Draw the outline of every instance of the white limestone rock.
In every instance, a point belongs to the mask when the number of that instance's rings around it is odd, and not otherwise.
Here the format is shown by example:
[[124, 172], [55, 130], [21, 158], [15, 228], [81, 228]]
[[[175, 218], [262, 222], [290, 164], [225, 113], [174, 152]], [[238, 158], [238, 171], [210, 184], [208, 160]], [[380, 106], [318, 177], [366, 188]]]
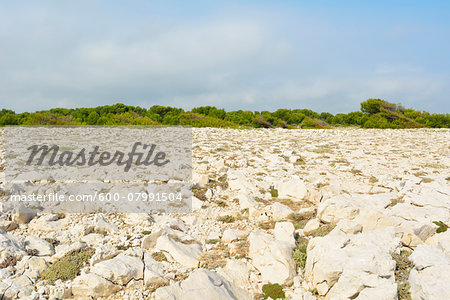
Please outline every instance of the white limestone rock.
[[308, 191], [306, 186], [304, 182], [299, 178], [295, 176], [293, 178], [286, 181], [284, 181], [278, 184], [278, 198], [283, 199], [290, 199], [295, 201], [299, 201], [304, 199], [307, 194]]
[[353, 235], [348, 235], [338, 231], [334, 231], [326, 236], [311, 239], [308, 245], [305, 272], [305, 278], [316, 288], [320, 295], [327, 295], [332, 299], [345, 299], [357, 296], [361, 293], [371, 293], [374, 291], [363, 291], [368, 287], [377, 289], [377, 291], [384, 292], [380, 299], [395, 299], [397, 293], [391, 294], [396, 290], [394, 272], [396, 263], [392, 260], [391, 253], [398, 250], [400, 246], [400, 239], [396, 237], [394, 228], [382, 230], [376, 230], [365, 233]]
[[316, 218], [309, 220], [305, 225], [303, 229], [303, 232], [306, 234], [308, 234], [312, 232], [320, 227], [320, 220]]
[[26, 275], [21, 275], [16, 277], [11, 277], [1, 282], [0, 283], [0, 293], [4, 299], [25, 299], [32, 295], [34, 291], [34, 282]]
[[156, 286], [162, 284], [164, 284], [168, 282], [164, 277], [164, 269], [163, 264], [154, 260], [149, 252], [145, 252], [144, 255], [144, 262], [145, 266], [144, 271], [144, 286], [147, 287]]
[[177, 242], [170, 237], [166, 235], [161, 235], [157, 240], [155, 248], [159, 250], [167, 252], [173, 259], [182, 265], [189, 268], [193, 268], [197, 267], [199, 262], [198, 260], [202, 252], [202, 249], [200, 245], [195, 243], [193, 244], [185, 244]]
[[346, 194], [342, 194], [323, 201], [318, 205], [317, 214], [320, 220], [325, 223], [336, 223], [343, 219], [353, 219], [360, 214], [360, 212], [367, 210], [372, 212], [375, 211], [383, 211], [391, 202], [392, 194], [378, 194], [374, 195], [354, 194], [350, 195]]
[[435, 234], [426, 240], [426, 244], [437, 248], [443, 251], [446, 255], [450, 257], [450, 231], [448, 228], [447, 231]]
[[90, 265], [95, 265], [95, 264], [115, 257], [119, 252], [119, 250], [115, 247], [114, 246], [105, 244], [106, 245], [102, 245], [95, 247], [95, 252], [89, 261]]
[[50, 256], [55, 254], [55, 250], [53, 246], [48, 242], [44, 240], [37, 237], [31, 236], [27, 236], [24, 241], [26, 250], [37, 250], [37, 255], [42, 256]]
[[245, 194], [242, 193], [238, 195], [240, 209], [255, 209], [258, 205], [258, 203], [253, 199], [249, 196]]
[[0, 255], [2, 259], [9, 255], [17, 257], [21, 257], [25, 255], [24, 248], [25, 250], [24, 240], [23, 238], [19, 238], [9, 234], [5, 232], [0, 232]]
[[119, 291], [121, 287], [112, 283], [112, 282], [98, 275], [91, 273], [86, 273], [88, 274], [83, 274], [75, 278], [71, 286], [71, 289], [73, 296], [81, 298], [84, 297], [95, 297], [93, 298], [102, 297], [107, 297]]
[[201, 188], [205, 188], [209, 182], [209, 176], [206, 174], [194, 174], [193, 178], [194, 182], [195, 183]]
[[275, 239], [280, 240], [278, 241], [284, 242], [291, 246], [293, 248], [295, 247], [296, 243], [294, 235], [295, 230], [294, 225], [290, 222], [277, 222], [275, 225], [274, 229], [274, 233]]
[[229, 259], [224, 267], [219, 267], [216, 271], [219, 275], [223, 276], [223, 277], [237, 286], [248, 286], [251, 284], [250, 279], [250, 273], [251, 267], [248, 262], [240, 260]]
[[409, 257], [414, 266], [410, 273], [409, 279], [411, 296], [413, 300], [427, 300], [450, 299], [450, 291], [448, 286], [450, 275], [450, 257], [440, 250], [436, 248], [426, 245], [419, 245]]
[[45, 232], [55, 232], [60, 231], [67, 225], [69, 221], [65, 218], [60, 218], [60, 216], [56, 214], [50, 214], [48, 215], [44, 215], [37, 218], [32, 219], [29, 224], [28, 227], [33, 229], [33, 230]]
[[91, 272], [96, 274], [116, 284], [122, 285], [126, 285], [129, 281], [133, 279], [138, 280], [143, 279], [143, 275], [144, 265], [141, 259], [137, 257], [128, 256], [123, 254], [120, 254], [114, 258], [100, 262], [96, 264], [92, 267]]
[[290, 214], [294, 212], [291, 208], [278, 202], [276, 202], [271, 205], [272, 216], [274, 220], [281, 220], [287, 218]]
[[238, 237], [237, 230], [235, 229], [226, 229], [223, 233], [222, 237], [222, 241], [225, 243], [229, 243], [233, 241], [235, 241], [239, 239]]
[[255, 230], [250, 233], [248, 239], [250, 244], [249, 251], [249, 256], [252, 260], [252, 264], [261, 272], [263, 282], [267, 282], [283, 284], [288, 283], [292, 280], [295, 275], [295, 264], [292, 257], [292, 246], [286, 243], [281, 243], [270, 235], [260, 230]]
[[175, 284], [157, 289], [153, 296], [155, 300], [172, 299], [180, 300], [201, 299], [234, 300], [239, 299], [246, 300], [250, 300], [251, 298], [249, 294], [244, 290], [236, 286], [215, 272], [210, 270], [201, 269], [197, 269], [189, 275], [189, 277], [183, 281], [179, 285]]
[[191, 203], [193, 212], [194, 211], [196, 211], [202, 208], [203, 204], [203, 201], [202, 201], [196, 197], [194, 196], [192, 196], [192, 201]]
[[37, 214], [36, 210], [20, 205], [21, 206], [17, 207], [15, 212], [12, 218], [13, 221], [18, 224], [26, 224], [30, 222]]
[[117, 226], [106, 221], [104, 217], [102, 215], [96, 214], [94, 220], [94, 230], [97, 232], [113, 233], [118, 231], [118, 227]]
[[357, 222], [353, 220], [348, 220], [344, 219], [340, 221], [339, 221], [334, 230], [337, 230], [343, 232], [341, 233], [350, 234], [354, 234], [361, 233], [363, 229], [363, 226]]

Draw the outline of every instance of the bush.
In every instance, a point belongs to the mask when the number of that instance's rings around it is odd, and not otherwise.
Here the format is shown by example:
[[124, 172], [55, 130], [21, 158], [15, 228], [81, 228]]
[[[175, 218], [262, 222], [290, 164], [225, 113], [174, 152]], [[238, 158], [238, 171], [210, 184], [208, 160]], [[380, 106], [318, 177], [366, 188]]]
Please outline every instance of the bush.
[[236, 123], [208, 116], [192, 113], [184, 113], [180, 116], [179, 123], [181, 125], [189, 125], [193, 127], [206, 127], [227, 128], [237, 128], [239, 127]]
[[329, 126], [325, 121], [317, 119], [314, 119], [307, 117], [302, 121], [301, 126], [303, 128], [309, 128], [313, 129], [316, 128], [318, 129], [329, 128]]
[[295, 248], [293, 252], [293, 258], [298, 268], [304, 269], [306, 262], [307, 257], [306, 250], [306, 249]]
[[325, 236], [331, 232], [336, 226], [335, 224], [326, 224], [322, 226], [321, 226], [317, 229], [309, 233], [309, 235], [316, 237], [321, 237]]
[[410, 288], [408, 280], [409, 280], [409, 275], [411, 270], [413, 266], [408, 257], [412, 253], [408, 251], [401, 251], [400, 254], [394, 253], [392, 255], [393, 260], [396, 262], [395, 275], [395, 280], [397, 284], [397, 291], [399, 300], [411, 300]]
[[346, 114], [340, 113], [335, 115], [325, 112], [320, 114], [308, 109], [279, 109], [274, 112], [264, 111], [259, 112], [245, 111], [241, 110], [226, 112], [213, 106], [206, 106], [194, 108], [190, 112], [186, 112], [182, 109], [168, 106], [155, 105], [147, 109], [137, 106], [129, 106], [119, 103], [112, 105], [99, 106], [94, 108], [78, 108], [74, 109], [56, 108], [45, 111], [39, 111], [32, 113], [27, 112], [18, 114], [11, 110], [4, 109], [0, 110], [0, 126], [7, 125], [161, 125], [189, 125], [193, 127], [210, 127], [233, 128], [251, 127], [256, 128], [270, 128], [274, 127], [293, 128], [300, 126], [304, 128], [329, 128], [329, 124], [336, 126], [361, 126], [367, 128], [418, 128], [423, 126], [433, 128], [450, 128], [450, 114], [432, 114], [404, 108], [400, 105], [392, 103], [379, 99], [369, 99], [361, 103], [361, 111], [357, 111]]
[[272, 128], [273, 128], [272, 124], [264, 119], [265, 118], [260, 115], [258, 115], [255, 119], [254, 124], [255, 122], [255, 127]]
[[164, 253], [165, 252], [159, 251], [161, 252], [156, 252], [152, 253], [152, 258], [157, 261], [160, 262], [167, 261], [167, 259]]
[[381, 111], [381, 108], [385, 101], [384, 101], [380, 99], [368, 99], [360, 104], [362, 112], [371, 115], [378, 113]]
[[235, 221], [235, 218], [234, 217], [229, 215], [224, 215], [226, 216], [222, 216], [217, 219], [217, 221], [225, 223], [231, 223]]
[[285, 299], [285, 293], [280, 285], [277, 283], [273, 284], [270, 283], [263, 285], [262, 290], [264, 299], [268, 299], [269, 297], [273, 299]]
[[269, 192], [271, 195], [271, 197], [276, 198], [278, 197], [278, 191], [279, 190], [275, 189], [272, 185], [269, 190]]
[[439, 221], [434, 221], [433, 223], [438, 226], [437, 231], [436, 229], [436, 233], [446, 232], [449, 227], [449, 226], [444, 223], [445, 222]]
[[82, 249], [74, 250], [68, 253], [44, 270], [41, 275], [41, 279], [49, 281], [52, 285], [57, 279], [66, 280], [70, 280], [75, 278], [79, 273], [84, 264], [89, 261], [89, 260], [95, 252], [95, 250], [91, 248], [84, 248]]

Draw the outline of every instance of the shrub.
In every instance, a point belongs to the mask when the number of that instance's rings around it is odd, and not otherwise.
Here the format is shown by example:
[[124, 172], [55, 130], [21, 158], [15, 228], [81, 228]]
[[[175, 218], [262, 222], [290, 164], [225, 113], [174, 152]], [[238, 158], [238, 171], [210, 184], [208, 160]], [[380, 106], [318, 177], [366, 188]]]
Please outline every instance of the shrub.
[[268, 220], [270, 221], [266, 221], [258, 223], [258, 227], [264, 230], [274, 229], [273, 228], [275, 227], [275, 223], [277, 223], [273, 220]]
[[205, 188], [197, 188], [193, 187], [192, 190], [193, 195], [197, 198], [203, 201], [207, 201], [206, 195], [207, 189]]
[[381, 111], [381, 106], [386, 102], [380, 99], [368, 99], [360, 104], [362, 112], [371, 115], [378, 113]]
[[233, 248], [233, 253], [231, 253], [234, 257], [236, 259], [244, 258], [248, 256], [249, 250], [249, 242], [246, 240], [242, 241], [240, 241], [237, 243], [235, 248]]
[[393, 252], [392, 257], [396, 263], [395, 276], [395, 280], [397, 284], [398, 298], [400, 300], [411, 300], [410, 288], [408, 280], [409, 280], [409, 275], [412, 268], [412, 264], [408, 258], [411, 252], [407, 251], [401, 251], [400, 254], [394, 253]]
[[266, 120], [265, 120], [263, 116], [259, 115], [255, 118], [254, 122], [255, 126], [255, 127], [272, 128], [273, 128], [272, 124]]
[[282, 286], [277, 283], [273, 284], [269, 283], [264, 285], [263, 284], [262, 290], [264, 299], [268, 299], [269, 297], [273, 299], [285, 299], [285, 293], [282, 288]]
[[217, 244], [221, 242], [221, 240], [219, 239], [209, 239], [205, 242], [208, 244]]
[[278, 191], [279, 190], [275, 189], [272, 185], [269, 190], [269, 192], [273, 198], [277, 198], [278, 196]]
[[52, 285], [57, 279], [66, 280], [70, 280], [75, 278], [79, 273], [84, 264], [89, 261], [89, 260], [95, 252], [95, 250], [91, 248], [84, 248], [82, 249], [74, 250], [68, 253], [51, 265], [44, 270], [41, 275], [41, 279], [49, 281]]
[[449, 227], [449, 226], [444, 223], [441, 221], [434, 221], [433, 223], [438, 226], [439, 226], [436, 231], [436, 233], [446, 232]]
[[165, 255], [161, 250], [160, 252], [156, 252], [152, 253], [152, 258], [157, 261], [160, 262], [167, 261], [167, 259]]
[[301, 123], [302, 128], [315, 128], [320, 129], [325, 128], [329, 128], [329, 126], [325, 121], [317, 119], [314, 119], [307, 117]]
[[224, 215], [226, 216], [222, 216], [217, 219], [217, 221], [225, 223], [231, 223], [235, 221], [235, 218], [234, 217], [229, 215]]
[[331, 224], [326, 224], [311, 232], [309, 235], [311, 235], [315, 237], [321, 237], [325, 236], [331, 232], [336, 226], [337, 225]]
[[306, 249], [295, 248], [293, 252], [293, 258], [298, 268], [299, 267], [302, 269], [304, 269], [306, 262], [307, 257], [306, 250]]
[[182, 125], [189, 125], [193, 127], [207, 127], [228, 128], [239, 128], [238, 124], [233, 122], [212, 117], [193, 113], [184, 113], [180, 115], [179, 124]]
[[220, 246], [209, 251], [202, 253], [202, 254], [199, 258], [199, 267], [209, 269], [215, 269], [219, 267], [223, 267], [225, 266], [227, 262], [227, 258], [229, 257], [228, 249], [223, 245], [218, 245]]
[[309, 220], [313, 218], [315, 214], [312, 214], [308, 216], [304, 216], [298, 213], [290, 213], [287, 218], [292, 222], [295, 228], [296, 229], [300, 229], [304, 228], [304, 227]]
[[0, 126], [9, 125], [155, 125], [163, 124], [168, 125], [189, 125], [195, 127], [222, 127], [231, 128], [254, 127], [258, 128], [263, 127], [270, 128], [274, 127], [293, 128], [300, 126], [304, 128], [328, 128], [330, 124], [337, 126], [354, 126], [358, 125], [368, 128], [412, 128], [424, 127], [438, 128], [450, 128], [450, 114], [434, 114], [403, 108], [400, 104], [395, 104], [379, 99], [369, 99], [361, 103], [361, 111], [351, 112], [347, 114], [341, 113], [334, 115], [324, 112], [320, 114], [308, 109], [279, 109], [274, 112], [265, 111], [257, 112], [240, 110], [227, 112], [223, 109], [210, 106], [198, 107], [186, 112], [182, 109], [167, 106], [155, 105], [148, 109], [137, 106], [129, 106], [119, 103], [112, 105], [99, 106], [94, 108], [78, 108], [74, 109], [54, 108], [49, 110], [30, 113], [26, 112], [18, 114], [11, 110], [4, 109], [0, 110]]
[[9, 255], [5, 257], [3, 262], [1, 263], [0, 264], [0, 269], [2, 268], [6, 268], [10, 266], [15, 266], [17, 262], [18, 261], [16, 257]]
[[375, 176], [371, 176], [369, 179], [369, 182], [372, 183], [377, 183], [378, 181], [378, 180]]

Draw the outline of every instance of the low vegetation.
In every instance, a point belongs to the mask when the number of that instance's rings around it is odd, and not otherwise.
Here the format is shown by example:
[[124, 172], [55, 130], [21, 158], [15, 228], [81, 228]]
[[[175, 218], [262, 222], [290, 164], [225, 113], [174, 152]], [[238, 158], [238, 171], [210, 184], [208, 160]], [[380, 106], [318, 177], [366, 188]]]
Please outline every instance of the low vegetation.
[[273, 228], [275, 227], [275, 223], [277, 223], [273, 220], [268, 220], [270, 221], [263, 221], [259, 223], [258, 222], [258, 227], [264, 230], [274, 229]]
[[303, 229], [308, 221], [313, 218], [314, 218], [315, 214], [307, 215], [302, 215], [298, 213], [292, 213], [288, 215], [288, 220], [292, 222], [296, 230], [297, 229]]
[[221, 240], [219, 239], [209, 239], [205, 242], [208, 244], [217, 244], [221, 242]]
[[439, 227], [436, 229], [436, 233], [446, 232], [449, 227], [449, 226], [444, 223], [445, 222], [439, 221], [434, 221], [433, 223]]
[[305, 205], [305, 203], [300, 201], [294, 201], [290, 199], [275, 198], [273, 200], [282, 204], [289, 207], [290, 208], [295, 211], [299, 210], [299, 209], [304, 207]]
[[152, 258], [157, 261], [160, 262], [167, 261], [167, 257], [165, 256], [164, 252], [160, 251], [158, 252], [156, 252], [152, 253]]
[[248, 257], [249, 253], [249, 242], [246, 240], [242, 241], [239, 241], [236, 245], [231, 252], [231, 254], [235, 259], [239, 259], [243, 258]]
[[304, 269], [304, 268], [306, 264], [307, 255], [306, 253], [306, 249], [295, 248], [293, 252], [293, 258], [296, 264], [296, 266], [302, 269]]
[[408, 282], [409, 274], [413, 266], [411, 262], [410, 262], [408, 258], [411, 252], [407, 251], [401, 251], [400, 254], [394, 253], [393, 252], [392, 257], [396, 263], [395, 275], [396, 283], [397, 283], [398, 297], [399, 300], [411, 300], [410, 287]]
[[202, 254], [199, 259], [199, 266], [202, 268], [211, 269], [215, 269], [219, 267], [223, 267], [225, 266], [227, 262], [227, 258], [229, 258], [229, 252], [227, 246], [221, 243], [217, 243], [215, 247], [203, 253]]
[[[450, 114], [432, 114], [411, 109], [379, 99], [369, 99], [361, 103], [361, 110], [346, 114], [340, 113], [334, 115], [327, 112], [318, 113], [308, 109], [279, 109], [273, 112], [265, 111], [245, 111], [241, 110], [227, 112], [212, 106], [205, 106], [194, 108], [190, 111], [167, 106], [155, 105], [147, 109], [137, 106], [128, 106], [120, 103], [92, 108], [78, 108], [74, 109], [58, 108], [43, 111], [18, 113], [7, 109], [0, 110], [0, 125], [185, 125], [196, 127], [245, 128], [272, 128], [276, 127], [287, 128], [327, 128], [339, 126], [357, 126], [365, 128], [418, 128], [422, 127], [435, 128], [450, 128]], [[328, 153], [323, 149], [317, 149], [322, 153]]]
[[9, 255], [5, 257], [2, 263], [0, 263], [0, 269], [5, 268], [7, 268], [11, 266], [15, 266], [17, 262], [18, 261], [16, 257]]
[[68, 253], [58, 260], [52, 264], [42, 272], [41, 277], [42, 280], [45, 280], [52, 284], [58, 279], [65, 280], [70, 280], [75, 278], [79, 274], [80, 270], [89, 260], [95, 252], [95, 250], [91, 248], [84, 248], [82, 249], [74, 250]]
[[307, 238], [303, 237], [298, 237], [297, 240], [297, 244], [298, 244], [297, 248], [294, 249], [293, 254], [293, 258], [295, 262], [297, 267], [301, 268], [303, 270], [306, 264], [307, 254], [307, 246], [309, 241]]
[[378, 181], [378, 180], [375, 176], [371, 176], [369, 179], [369, 182], [372, 183], [377, 183]]
[[235, 222], [236, 218], [230, 215], [224, 215], [226, 216], [221, 216], [217, 218], [217, 221], [224, 223], [231, 223]]
[[278, 197], [278, 191], [279, 190], [275, 189], [272, 185], [269, 190], [269, 194], [270, 192], [271, 197], [276, 198]]
[[269, 297], [272, 299], [285, 299], [285, 293], [283, 290], [282, 286], [276, 283], [274, 284], [269, 283], [262, 286], [263, 298], [264, 299], [268, 299]]
[[334, 224], [326, 224], [319, 227], [319, 228], [309, 233], [309, 235], [316, 237], [322, 237], [327, 235], [337, 226]]

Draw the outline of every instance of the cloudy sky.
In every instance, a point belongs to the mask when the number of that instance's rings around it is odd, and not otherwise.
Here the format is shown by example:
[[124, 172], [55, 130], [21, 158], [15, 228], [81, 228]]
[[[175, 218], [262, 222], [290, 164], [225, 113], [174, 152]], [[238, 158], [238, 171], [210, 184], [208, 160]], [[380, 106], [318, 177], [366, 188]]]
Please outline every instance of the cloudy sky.
[[296, 1], [105, 1], [27, 1], [1, 0], [0, 5], [0, 108], [8, 108], [19, 112], [40, 110], [55, 107], [89, 107], [120, 102], [145, 107], [156, 104], [190, 108], [202, 105], [213, 105], [227, 109], [272, 110], [279, 108], [304, 108], [335, 113], [359, 110], [359, 103], [368, 98], [380, 98], [409, 107], [441, 113], [450, 113], [450, 1], [371, 1]]

